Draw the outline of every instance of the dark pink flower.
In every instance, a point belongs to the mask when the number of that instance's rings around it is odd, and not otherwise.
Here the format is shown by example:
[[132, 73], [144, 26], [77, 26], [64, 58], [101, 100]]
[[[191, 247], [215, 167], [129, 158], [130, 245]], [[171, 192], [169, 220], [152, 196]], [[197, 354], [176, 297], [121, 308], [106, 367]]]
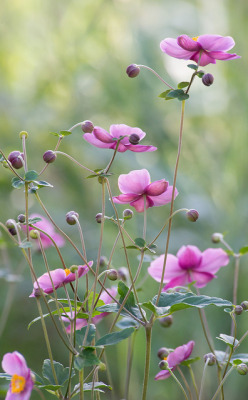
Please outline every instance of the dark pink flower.
[[[72, 273], [69, 269], [65, 269], [59, 268], [51, 271], [49, 276], [48, 272], [44, 274], [37, 279], [38, 283], [35, 280], [34, 284], [34, 288], [32, 294], [28, 297], [35, 297], [40, 295], [40, 288], [47, 294], [51, 294], [55, 288], [55, 290], [63, 286], [63, 285], [76, 280], [76, 273]], [[77, 274], [78, 278], [79, 278], [89, 272], [89, 268], [87, 265], [79, 265]], [[93, 264], [93, 260], [87, 263], [91, 267]], [[53, 281], [53, 286], [52, 284]], [[38, 285], [39, 282], [39, 287]]]
[[[196, 286], [200, 288], [206, 286], [207, 283], [217, 276], [214, 274], [223, 266], [227, 265], [229, 261], [229, 258], [226, 252], [220, 248], [216, 249], [210, 248], [202, 252], [195, 246], [189, 245], [187, 246], [182, 246], [179, 250], [176, 256], [169, 254], [167, 256], [165, 271], [163, 282], [166, 283], [164, 290], [178, 286], [184, 286], [194, 281]], [[161, 281], [164, 258], [164, 255], [162, 255], [151, 262], [148, 272], [155, 280], [159, 282]]]
[[188, 60], [192, 60], [198, 63], [200, 55], [201, 55], [199, 66], [205, 66], [211, 63], [215, 64], [217, 60], [230, 60], [240, 58], [237, 54], [231, 54], [226, 52], [231, 49], [232, 49], [235, 43], [232, 37], [228, 36], [224, 37], [219, 35], [206, 34], [192, 38], [186, 35], [180, 35], [177, 39], [169, 38], [164, 39], [160, 44], [160, 47], [162, 51], [171, 56], [180, 59]]
[[[172, 186], [169, 186], [169, 182], [164, 179], [151, 183], [150, 176], [149, 172], [145, 169], [140, 170], [134, 170], [127, 174], [123, 174], [119, 176], [118, 183], [119, 189], [123, 194], [112, 198], [114, 202], [120, 204], [129, 204], [135, 208], [137, 212], [144, 212], [144, 199], [146, 199], [146, 208], [157, 206], [161, 206], [171, 202], [172, 196]], [[179, 191], [175, 190], [175, 198], [177, 195]]]
[[[108, 293], [104, 291], [100, 296], [100, 298], [105, 304], [109, 304], [112, 302], [112, 298], [111, 297]], [[99, 323], [105, 316], [109, 315], [109, 313], [107, 312], [102, 312], [102, 313], [92, 318], [92, 323], [95, 324]], [[76, 330], [78, 330], [82, 328], [87, 325], [87, 321], [86, 319], [78, 318], [76, 320]], [[113, 288], [107, 289], [110, 294], [114, 297], [117, 295], [117, 290], [115, 287], [111, 287]], [[66, 329], [67, 333], [71, 331], [71, 327], [69, 324]], [[65, 322], [69, 322], [69, 319], [66, 317], [62, 317], [62, 318]], [[74, 311], [72, 314], [72, 318], [74, 318]]]
[[15, 351], [12, 353], [8, 353], [4, 355], [2, 362], [2, 367], [4, 371], [8, 374], [12, 376], [11, 382], [5, 400], [27, 400], [30, 398], [34, 383], [32, 378], [30, 369], [28, 368], [25, 359], [19, 352]]
[[[65, 243], [64, 239], [60, 234], [56, 233], [53, 224], [47, 219], [39, 214], [33, 214], [28, 217], [30, 218], [41, 218], [42, 220], [37, 222], [34, 224], [37, 228], [41, 229], [51, 236], [52, 238], [56, 243], [58, 247], [63, 247]], [[53, 244], [51, 240], [44, 234], [40, 232], [40, 236], [42, 243], [43, 247], [46, 248], [53, 246]], [[25, 225], [23, 225], [23, 229], [27, 229]], [[29, 227], [30, 231], [36, 228], [33, 228]]]
[[135, 127], [131, 127], [123, 124], [110, 125], [110, 132], [108, 132], [102, 128], [97, 126], [94, 128], [92, 133], [86, 133], [82, 136], [86, 141], [97, 147], [102, 148], [115, 149], [117, 144], [117, 140], [122, 136], [124, 137], [120, 141], [118, 148], [118, 152], [125, 152], [128, 150], [135, 152], [149, 152], [157, 150], [157, 148], [153, 146], [142, 145], [136, 144], [131, 144], [129, 141], [129, 137], [134, 134], [138, 136], [140, 140], [144, 138], [146, 134], [140, 129]]
[[[186, 344], [178, 347], [173, 351], [169, 354], [167, 358], [163, 358], [168, 362], [169, 369], [170, 368], [173, 372], [179, 364], [183, 361], [189, 358], [193, 350], [195, 342], [194, 341], [190, 341]], [[167, 370], [162, 370], [155, 376], [155, 380], [160, 380], [167, 379], [171, 375], [169, 371]]]

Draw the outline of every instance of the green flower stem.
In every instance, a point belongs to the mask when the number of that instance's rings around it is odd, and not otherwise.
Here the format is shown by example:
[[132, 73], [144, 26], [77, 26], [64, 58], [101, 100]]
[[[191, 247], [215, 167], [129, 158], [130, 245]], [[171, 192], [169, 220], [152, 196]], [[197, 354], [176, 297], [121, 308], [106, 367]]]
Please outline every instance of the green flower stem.
[[205, 360], [205, 363], [202, 376], [200, 389], [199, 400], [202, 400], [203, 390], [204, 383], [206, 371], [210, 360], [210, 358], [207, 358], [206, 362]]
[[105, 169], [104, 168], [104, 173], [107, 174], [114, 160], [117, 153], [120, 142], [123, 139], [118, 139], [120, 140], [117, 140], [116, 146], [114, 152], [114, 153], [109, 163]]
[[69, 129], [68, 130], [68, 131], [72, 132], [71, 131], [79, 126], [81, 127], [84, 121], [77, 123], [74, 125]]
[[237, 334], [237, 326], [235, 318], [236, 317], [232, 314], [234, 313], [230, 313], [233, 323], [234, 327], [234, 334], [233, 347], [231, 347], [228, 359], [224, 370], [222, 378], [224, 378], [226, 374], [231, 358], [232, 355], [234, 351], [234, 346]]
[[143, 232], [143, 239], [146, 240], [146, 236], [147, 222], [147, 213], [146, 204], [147, 202], [146, 195], [143, 196], [144, 202], [144, 217]]
[[0, 226], [13, 242], [17, 245], [19, 245], [18, 240], [15, 239], [13, 235], [12, 235], [4, 224], [0, 222]]
[[228, 372], [222, 380], [219, 385], [216, 392], [215, 393], [211, 400], [215, 400], [220, 391], [223, 386], [223, 385], [227, 378], [233, 370], [234, 368], [234, 366], [232, 366]]
[[128, 348], [127, 363], [126, 372], [125, 387], [125, 391], [124, 396], [125, 400], [128, 400], [128, 396], [130, 381], [132, 364], [133, 358], [134, 348], [135, 338], [136, 340], [137, 329], [133, 334], [133, 336], [128, 338]]
[[2, 150], [0, 148], [0, 154], [2, 155], [11, 171], [22, 181], [24, 181], [24, 180], [15, 170], [12, 166], [11, 164], [6, 157]]
[[87, 259], [86, 250], [84, 239], [83, 232], [79, 221], [77, 217], [74, 214], [73, 218], [75, 219], [78, 229], [80, 237], [81, 244], [82, 246], [83, 254], [85, 258], [86, 259]]
[[[235, 256], [235, 260], [234, 275], [233, 292], [233, 305], [237, 305], [237, 299], [238, 283], [239, 273], [240, 259], [240, 255], [238, 254], [236, 255]], [[235, 318], [236, 317], [232, 318], [231, 335], [232, 336], [233, 336], [235, 328], [235, 322], [234, 324]]]
[[147, 325], [145, 328], [146, 332], [146, 354], [145, 365], [144, 378], [143, 385], [142, 400], [146, 400], [149, 377], [150, 360], [151, 348], [152, 330], [152, 326]]
[[28, 170], [27, 158], [26, 147], [26, 136], [24, 133], [21, 138], [22, 142], [22, 145], [24, 157], [24, 168], [25, 174]]
[[195, 391], [197, 400], [199, 400], [199, 394], [198, 389], [195, 378], [193, 370], [191, 366], [192, 365], [188, 365], [188, 366], [190, 373], [192, 381]]
[[160, 75], [151, 68], [145, 65], [137, 65], [138, 67], [143, 68], [144, 68], [150, 71], [162, 82], [168, 87], [173, 90], [175, 89], [167, 83]]
[[182, 391], [186, 400], [189, 400], [185, 390], [180, 382], [177, 378], [176, 376], [171, 369], [168, 368], [169, 371], [171, 375], [177, 383]]
[[68, 158], [69, 159], [81, 168], [82, 168], [92, 173], [93, 174], [94, 174], [96, 173], [92, 170], [84, 166], [76, 160], [71, 156], [66, 153], [56, 150], [55, 152], [56, 154], [60, 154]]
[[198, 70], [201, 58], [202, 52], [201, 50], [199, 57], [197, 65], [197, 68], [193, 74], [192, 74], [190, 82], [185, 93], [185, 94], [189, 94], [188, 93], [192, 85], [196, 75], [197, 75]]
[[185, 376], [182, 371], [180, 367], [178, 365], [177, 369], [180, 374], [187, 389], [190, 397], [190, 400], [193, 400], [193, 396], [189, 385], [185, 377]]
[[80, 395], [79, 399], [82, 400], [84, 400], [84, 392], [83, 388], [84, 378], [84, 371], [82, 368], [79, 372], [79, 377], [80, 391]]

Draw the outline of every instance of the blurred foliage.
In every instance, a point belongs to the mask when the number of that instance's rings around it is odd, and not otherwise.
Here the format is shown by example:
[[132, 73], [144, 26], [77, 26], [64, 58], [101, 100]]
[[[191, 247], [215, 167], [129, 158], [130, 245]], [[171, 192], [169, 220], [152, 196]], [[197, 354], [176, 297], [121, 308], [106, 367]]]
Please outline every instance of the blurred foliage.
[[[184, 61], [172, 59], [160, 52], [159, 42], [166, 37], [175, 37], [182, 33], [192, 36], [205, 33], [214, 33], [233, 36], [236, 42], [235, 52], [242, 55], [242, 59], [208, 66], [203, 70], [214, 74], [215, 84], [207, 89], [198, 79], [194, 85], [187, 103], [182, 154], [177, 185], [180, 194], [175, 207], [197, 208], [201, 218], [193, 225], [182, 215], [175, 217], [169, 251], [175, 252], [184, 244], [195, 244], [202, 250], [212, 246], [210, 238], [213, 231], [228, 232], [226, 239], [237, 250], [248, 243], [247, 234], [247, 150], [248, 145], [247, 124], [248, 93], [246, 80], [247, 38], [247, 21], [248, 3], [244, 0], [239, 0], [238, 5], [233, 1], [173, 0], [136, 0], [51, 0], [1, 0], [0, 32], [2, 39], [0, 43], [0, 146], [7, 156], [11, 150], [22, 149], [18, 134], [22, 129], [30, 132], [27, 144], [29, 168], [40, 171], [43, 167], [42, 153], [56, 146], [56, 138], [48, 133], [65, 129], [87, 118], [108, 130], [112, 123], [122, 123], [139, 127], [148, 133], [144, 143], [158, 146], [158, 152], [147, 154], [119, 154], [113, 170], [115, 174], [111, 179], [113, 193], [118, 194], [117, 178], [120, 173], [126, 173], [133, 169], [148, 168], [153, 180], [166, 177], [171, 183], [177, 150], [180, 108], [179, 101], [166, 102], [157, 96], [165, 89], [157, 79], [144, 69], [136, 79], [129, 79], [124, 72], [130, 63], [144, 64], [153, 68], [172, 84], [187, 80], [191, 72]], [[95, 222], [95, 214], [101, 211], [101, 186], [94, 180], [86, 180], [85, 172], [71, 164], [70, 160], [60, 157], [45, 171], [43, 178], [54, 185], [54, 189], [41, 189], [41, 197], [59, 225], [79, 244], [76, 229], [65, 224], [65, 213], [70, 210], [78, 211], [84, 232], [88, 257], [96, 261], [99, 232], [99, 227]], [[29, 273], [20, 258], [19, 251], [2, 234], [0, 265], [22, 275], [22, 282], [10, 283], [0, 279], [0, 299], [3, 313], [7, 296], [13, 296], [14, 301], [1, 340], [0, 359], [5, 352], [17, 350], [24, 354], [30, 367], [39, 372], [43, 358], [47, 357], [42, 333], [38, 324], [27, 331], [27, 325], [37, 314], [36, 304], [28, 297], [32, 289]], [[149, 395], [153, 400], [180, 396], [173, 381], [154, 382], [153, 377], [158, 372], [156, 352], [162, 346], [174, 347], [193, 339], [197, 339], [196, 353], [204, 354], [208, 349], [203, 337], [199, 340], [200, 324], [195, 320], [192, 309], [176, 315], [173, 326], [165, 332], [157, 323], [153, 338]], [[107, 165], [112, 152], [94, 148], [82, 139], [82, 133], [78, 127], [70, 137], [63, 140], [60, 150], [68, 153], [89, 168], [100, 168]], [[2, 168], [0, 175], [0, 221], [4, 222], [24, 211], [23, 192], [11, 189], [9, 171]], [[118, 348], [108, 349], [115, 385], [115, 400], [123, 396], [127, 343]], [[144, 360], [144, 332], [139, 332], [136, 340], [130, 392], [130, 400], [136, 399], [138, 381], [141, 389]], [[210, 283], [203, 293], [232, 299], [233, 264], [219, 271], [219, 279]], [[214, 337], [229, 331], [230, 321], [220, 310], [206, 310]], [[148, 234], [152, 239], [168, 214], [168, 207], [148, 210]], [[242, 395], [241, 390], [248, 390], [244, 378], [234, 373], [227, 383], [228, 400]], [[68, 362], [52, 326], [48, 324], [56, 361]], [[103, 251], [108, 256], [117, 231], [107, 222]], [[246, 259], [241, 261], [239, 301], [246, 299]], [[128, 224], [135, 238], [142, 234], [142, 215], [137, 215]], [[69, 265], [79, 262], [78, 257], [67, 247], [61, 251]], [[59, 266], [54, 249], [48, 249], [47, 254], [52, 269]], [[33, 258], [39, 274], [45, 272], [38, 252]], [[116, 253], [112, 262], [116, 268], [124, 264], [124, 258]], [[157, 284], [148, 277], [150, 298], [156, 293]], [[246, 328], [245, 316], [240, 316], [239, 337]], [[30, 212], [41, 212], [35, 200], [31, 200]], [[214, 380], [210, 371], [206, 385], [212, 393], [215, 387], [210, 385]], [[158, 242], [160, 254], [164, 248], [164, 236]], [[107, 215], [113, 215], [112, 207], [107, 205]], [[148, 289], [144, 287], [140, 294], [142, 300]], [[134, 253], [132, 263], [136, 268], [137, 261]], [[103, 322], [100, 332], [107, 332]]]

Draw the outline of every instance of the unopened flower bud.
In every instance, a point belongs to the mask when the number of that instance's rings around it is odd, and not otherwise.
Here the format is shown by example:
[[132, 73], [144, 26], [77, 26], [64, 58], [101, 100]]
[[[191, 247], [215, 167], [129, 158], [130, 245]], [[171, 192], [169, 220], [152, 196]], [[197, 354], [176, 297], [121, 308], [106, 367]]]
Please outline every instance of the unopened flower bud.
[[246, 364], [244, 363], [242, 363], [237, 366], [237, 370], [240, 375], [246, 375], [248, 372], [248, 368]]
[[89, 120], [86, 120], [82, 122], [81, 128], [84, 133], [92, 133], [92, 132], [94, 128], [94, 127], [93, 123]]
[[243, 311], [243, 307], [240, 305], [236, 305], [234, 311], [234, 312], [236, 315], [240, 315]]
[[192, 222], [198, 221], [197, 220], [199, 216], [199, 215], [198, 211], [194, 209], [190, 209], [190, 210], [186, 212], [187, 219]]
[[96, 214], [95, 218], [97, 223], [101, 223], [102, 221], [102, 217], [103, 217], [102, 213], [97, 213], [99, 214]]
[[16, 225], [15, 220], [11, 219], [8, 219], [5, 224], [8, 229], [12, 229], [15, 228]]
[[101, 184], [105, 181], [105, 177], [103, 176], [99, 176], [98, 178], [98, 182]]
[[129, 137], [129, 142], [134, 145], [137, 145], [139, 143], [140, 139], [139, 135], [134, 133], [132, 133]]
[[118, 279], [122, 280], [122, 281], [126, 282], [129, 276], [129, 273], [127, 268], [126, 267], [123, 267], [119, 268], [117, 272], [118, 272]]
[[28, 136], [28, 133], [25, 131], [21, 131], [19, 134], [20, 139], [22, 139], [22, 138], [24, 135], [27, 140]]
[[209, 86], [213, 84], [214, 80], [214, 78], [212, 74], [208, 73], [206, 74], [204, 74], [202, 78], [202, 81], [205, 86]]
[[167, 357], [168, 357], [169, 353], [169, 350], [167, 348], [163, 347], [159, 349], [157, 353], [158, 358], [160, 358], [162, 360]]
[[135, 64], [132, 64], [127, 67], [126, 72], [128, 76], [128, 77], [133, 78], [137, 76], [138, 76], [139, 72], [140, 72], [140, 68]]
[[208, 353], [204, 355], [204, 359], [205, 363], [206, 363], [208, 359], [208, 365], [211, 366], [215, 364], [216, 362], [216, 358], [214, 354], [212, 353]]
[[77, 212], [73, 211], [69, 211], [66, 215], [66, 222], [70, 225], [74, 225], [76, 224], [76, 220], [79, 216], [79, 214]]
[[9, 228], [8, 230], [11, 235], [13, 236], [17, 235], [17, 232], [15, 228]]
[[8, 160], [11, 164], [13, 168], [18, 169], [22, 168], [23, 167], [24, 157], [23, 153], [22, 153], [19, 151], [14, 151], [10, 153], [8, 157]]
[[133, 216], [133, 211], [129, 209], [125, 209], [123, 212], [123, 216], [125, 220], [128, 220], [132, 218]]
[[98, 366], [99, 370], [102, 371], [106, 371], [106, 364], [102, 362], [100, 362], [100, 364]]
[[241, 304], [241, 305], [243, 309], [244, 310], [248, 310], [248, 301], [243, 301]]
[[223, 239], [223, 235], [220, 233], [214, 233], [211, 238], [212, 242], [214, 243], [218, 243]]
[[20, 214], [20, 216], [19, 214], [17, 218], [20, 223], [24, 223], [26, 219], [25, 215], [24, 214]]
[[47, 163], [52, 163], [56, 160], [57, 156], [55, 152], [51, 150], [47, 150], [43, 155], [43, 160]]
[[107, 276], [109, 280], [114, 281], [118, 279], [118, 274], [116, 270], [115, 269], [111, 269], [107, 272]]
[[169, 316], [166, 316], [162, 318], [159, 319], [159, 322], [162, 327], [166, 328], [171, 326], [173, 322], [173, 317], [171, 315], [167, 315]]
[[33, 228], [30, 232], [30, 237], [33, 239], [38, 239], [39, 235], [39, 231], [38, 231], [34, 229]]
[[160, 360], [159, 367], [161, 370], [167, 370], [168, 368], [168, 362], [166, 360], [162, 360], [161, 362]]
[[100, 267], [104, 268], [105, 267], [108, 265], [108, 261], [107, 257], [103, 256], [100, 257], [100, 262], [99, 263]]
[[78, 270], [78, 266], [77, 265], [73, 265], [70, 267], [70, 271], [73, 273], [76, 273]]

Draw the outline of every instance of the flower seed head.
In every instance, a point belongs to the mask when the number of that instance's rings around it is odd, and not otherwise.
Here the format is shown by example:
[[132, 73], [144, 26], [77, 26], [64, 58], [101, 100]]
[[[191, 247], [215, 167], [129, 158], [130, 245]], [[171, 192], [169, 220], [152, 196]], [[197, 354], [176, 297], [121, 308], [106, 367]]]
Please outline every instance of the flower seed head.
[[92, 132], [94, 128], [94, 127], [93, 123], [89, 120], [85, 120], [82, 124], [81, 127], [83, 132], [86, 133], [92, 133]]
[[128, 76], [128, 77], [133, 78], [139, 75], [140, 69], [136, 64], [132, 64], [127, 67], [126, 72]]
[[43, 160], [47, 163], [52, 163], [56, 160], [57, 156], [55, 152], [51, 150], [46, 151], [43, 155]]
[[123, 212], [123, 216], [125, 220], [128, 220], [132, 218], [133, 216], [133, 211], [129, 209], [125, 209]]
[[24, 154], [18, 151], [14, 151], [10, 153], [8, 157], [8, 160], [11, 164], [13, 168], [18, 169], [22, 168], [23, 166], [24, 158]]
[[246, 364], [244, 363], [242, 363], [237, 366], [237, 370], [240, 375], [246, 375], [248, 372], [248, 368]]
[[173, 322], [173, 317], [171, 315], [167, 315], [169, 316], [166, 316], [162, 318], [159, 319], [159, 322], [162, 327], [167, 328], [171, 326]]
[[163, 347], [159, 349], [157, 353], [158, 358], [160, 358], [162, 360], [167, 357], [168, 357], [169, 353], [169, 350], [167, 348]]
[[204, 355], [204, 360], [206, 364], [207, 360], [209, 360], [208, 363], [209, 366], [211, 366], [215, 364], [216, 362], [216, 358], [214, 354], [212, 353], [208, 353]]
[[202, 78], [202, 83], [206, 86], [211, 86], [213, 84], [214, 80], [214, 78], [212, 74], [208, 73], [206, 74], [204, 74]]
[[118, 279], [118, 274], [116, 270], [115, 269], [111, 269], [107, 272], [107, 276], [109, 280], [114, 281]]
[[77, 212], [73, 211], [69, 211], [66, 215], [66, 222], [70, 225], [74, 225], [76, 224], [76, 220], [79, 216], [79, 214]]
[[186, 212], [187, 219], [192, 222], [198, 221], [197, 220], [199, 216], [199, 215], [198, 211], [194, 209], [190, 209], [190, 210]]
[[129, 142], [134, 145], [136, 145], [140, 142], [140, 138], [138, 134], [132, 133], [129, 137]]

